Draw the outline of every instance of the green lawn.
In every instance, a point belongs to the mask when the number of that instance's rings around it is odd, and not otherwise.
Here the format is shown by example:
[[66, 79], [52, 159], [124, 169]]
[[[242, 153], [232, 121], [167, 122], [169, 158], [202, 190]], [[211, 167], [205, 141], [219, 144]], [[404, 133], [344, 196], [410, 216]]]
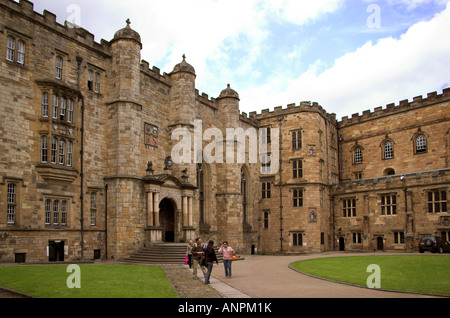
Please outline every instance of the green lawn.
[[67, 281], [74, 271], [67, 272], [68, 265], [46, 265], [44, 266], [0, 266], [0, 286], [40, 298], [179, 298], [162, 268], [158, 266], [118, 265], [80, 265], [80, 278], [81, 288], [68, 288]]
[[374, 264], [380, 266], [380, 277], [381, 289], [445, 295], [450, 295], [450, 255], [407, 255], [401, 256], [389, 255], [387, 256], [367, 256], [345, 257], [328, 258], [308, 260], [298, 262], [291, 264], [292, 268], [311, 275], [328, 279], [335, 281], [344, 282], [367, 287], [367, 279], [374, 273], [373, 271], [367, 272], [368, 266]]

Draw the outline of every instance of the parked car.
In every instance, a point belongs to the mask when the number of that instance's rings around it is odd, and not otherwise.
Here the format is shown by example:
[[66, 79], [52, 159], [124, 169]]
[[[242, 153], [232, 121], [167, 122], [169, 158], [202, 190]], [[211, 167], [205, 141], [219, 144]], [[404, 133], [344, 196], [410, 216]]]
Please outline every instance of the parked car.
[[439, 252], [440, 253], [446, 252], [450, 253], [450, 243], [447, 241], [442, 239], [442, 238], [435, 236], [425, 236], [421, 238], [419, 245], [419, 251], [420, 253], [424, 253], [424, 251], [429, 251], [433, 253]]

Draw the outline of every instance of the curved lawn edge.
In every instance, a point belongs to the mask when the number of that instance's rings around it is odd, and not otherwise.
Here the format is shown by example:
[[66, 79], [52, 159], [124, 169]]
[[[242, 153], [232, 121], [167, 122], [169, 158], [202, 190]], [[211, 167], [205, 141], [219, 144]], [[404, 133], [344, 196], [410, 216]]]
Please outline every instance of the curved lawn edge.
[[297, 269], [292, 267], [292, 264], [298, 263], [304, 261], [316, 260], [321, 259], [337, 258], [341, 258], [354, 257], [354, 256], [336, 256], [334, 257], [320, 257], [312, 258], [305, 260], [301, 260], [293, 262], [288, 265], [289, 269], [290, 269], [298, 273], [309, 277], [326, 281], [350, 286], [378, 291], [397, 293], [413, 294], [417, 295], [432, 296], [439, 297], [450, 298], [450, 295], [437, 294], [429, 293], [414, 292], [399, 290], [395, 290], [379, 288], [370, 288], [366, 286], [340, 281], [338, 281], [306, 273]]

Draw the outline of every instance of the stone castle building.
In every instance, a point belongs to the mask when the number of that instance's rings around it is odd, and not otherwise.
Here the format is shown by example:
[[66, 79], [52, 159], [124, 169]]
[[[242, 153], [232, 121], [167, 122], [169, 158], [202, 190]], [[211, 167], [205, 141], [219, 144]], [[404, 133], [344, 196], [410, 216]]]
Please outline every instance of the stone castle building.
[[[128, 24], [109, 41], [95, 42], [93, 34], [67, 23], [61, 26], [51, 12], [36, 13], [30, 1], [0, 0], [0, 247], [0, 262], [39, 262], [103, 258], [120, 259], [156, 242], [185, 242], [198, 236], [218, 242], [226, 240], [240, 253], [306, 253], [339, 250], [371, 251], [376, 250], [415, 252], [421, 235], [437, 235], [450, 239], [450, 217], [448, 213], [450, 127], [450, 89], [405, 101], [337, 121], [335, 114], [329, 114], [317, 103], [304, 102], [257, 113], [241, 114], [239, 94], [228, 85], [216, 99], [196, 91], [196, 71], [183, 57], [170, 74], [162, 74], [158, 68], [141, 59], [142, 39]], [[241, 139], [239, 132], [231, 144], [245, 151], [245, 162], [218, 160], [225, 151], [215, 139], [221, 134], [226, 135], [228, 127], [245, 132], [258, 131], [260, 143], [269, 146], [267, 156], [279, 169], [271, 170], [266, 159], [251, 160], [252, 146], [251, 138]], [[180, 161], [173, 157], [183, 138], [193, 141], [191, 146], [183, 148], [182, 155], [189, 155], [190, 161]], [[278, 163], [272, 154], [280, 154]], [[216, 158], [212, 163], [208, 154]]]

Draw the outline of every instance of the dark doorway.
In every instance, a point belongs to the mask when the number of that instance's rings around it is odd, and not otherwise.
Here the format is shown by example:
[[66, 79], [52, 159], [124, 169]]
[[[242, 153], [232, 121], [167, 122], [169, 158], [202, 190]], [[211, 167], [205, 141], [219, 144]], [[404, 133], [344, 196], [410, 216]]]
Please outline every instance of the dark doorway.
[[377, 250], [381, 250], [381, 252], [384, 248], [384, 244], [383, 239], [382, 237], [377, 237]]
[[64, 241], [49, 241], [49, 261], [52, 262], [60, 261], [64, 261]]
[[163, 230], [163, 242], [175, 242], [175, 207], [170, 199], [165, 198], [161, 202], [159, 206], [160, 210], [160, 224]]
[[345, 241], [344, 237], [340, 237], [339, 242], [339, 251], [345, 251]]

